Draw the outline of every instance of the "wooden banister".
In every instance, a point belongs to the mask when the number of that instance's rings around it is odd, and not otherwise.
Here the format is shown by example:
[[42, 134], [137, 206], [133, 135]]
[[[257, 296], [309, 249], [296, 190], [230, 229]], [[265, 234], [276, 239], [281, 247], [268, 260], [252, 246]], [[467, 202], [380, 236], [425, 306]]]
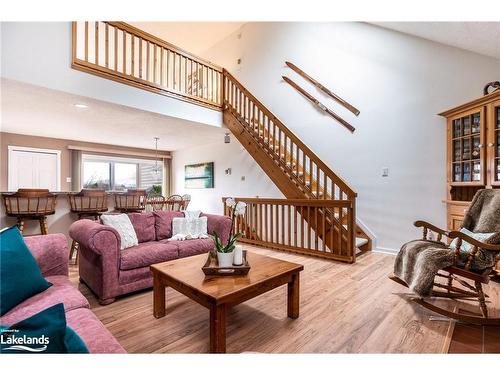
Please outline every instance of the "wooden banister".
[[[233, 230], [237, 232], [242, 232], [241, 242], [282, 250], [349, 262], [354, 262], [356, 254], [353, 241], [350, 241], [349, 234], [341, 220], [336, 219], [335, 215], [343, 215], [344, 210], [347, 217], [352, 218], [354, 214], [353, 202], [349, 200], [299, 199], [245, 198], [237, 197], [234, 201], [246, 203], [245, 215], [236, 217]], [[229, 216], [230, 212], [223, 197], [224, 213]]]
[[[276, 143], [271, 146], [278, 146], [278, 152], [274, 151], [281, 159], [281, 150], [285, 151], [285, 156], [284, 161], [294, 161], [293, 155], [299, 156], [300, 153], [306, 161], [302, 160], [302, 168], [308, 171], [311, 177], [315, 164], [317, 172], [321, 172], [344, 193], [351, 199], [356, 197], [356, 193], [342, 178], [337, 175], [311, 150], [268, 109], [239, 82], [227, 70], [223, 69], [224, 83], [224, 110], [231, 109], [246, 122], [251, 125], [257, 113], [258, 125], [257, 133], [262, 130], [267, 134], [268, 144], [271, 143], [271, 137]], [[322, 198], [327, 199], [333, 197], [341, 199], [344, 197], [326, 192]], [[325, 183], [317, 178], [314, 187], [311, 182], [311, 188], [316, 187], [318, 188]], [[307, 160], [312, 165], [307, 170]], [[285, 141], [287, 144], [289, 139], [290, 145], [285, 148]], [[299, 157], [294, 159], [300, 163]], [[307, 179], [304, 172], [304, 181]], [[272, 131], [269, 130], [272, 125]]]
[[141, 30], [124, 22], [99, 21], [91, 22], [79, 22], [72, 23], [72, 67], [76, 69], [160, 94], [187, 101], [218, 110], [222, 108], [222, 68], [206, 60], [192, 54], [157, 37]]
[[352, 208], [352, 201], [348, 200], [326, 200], [304, 199], [285, 199], [263, 198], [252, 198], [238, 197], [233, 199], [237, 202], [241, 201], [247, 203], [272, 204], [302, 206], [315, 207], [338, 208]]
[[[280, 205], [285, 208], [292, 205], [311, 228], [322, 244], [336, 245], [330, 251], [340, 250], [333, 258], [354, 261], [356, 249], [355, 245], [356, 233], [355, 202], [357, 194], [346, 182], [332, 171], [327, 165], [232, 75], [224, 68], [223, 73], [224, 94], [223, 111], [228, 112], [239, 122], [241, 127], [270, 159], [261, 163], [273, 164], [279, 168], [286, 178], [288, 184], [294, 184], [300, 192], [292, 193], [292, 197], [284, 192], [288, 199], [280, 201], [273, 201], [249, 198], [245, 201], [251, 206]], [[252, 241], [266, 242], [263, 238], [257, 239], [255, 234], [258, 230], [251, 229]], [[299, 200], [293, 198], [299, 195], [305, 196], [304, 207], [300, 206]], [[269, 217], [270, 222], [279, 222], [278, 215]], [[250, 220], [246, 225], [253, 229], [254, 220]], [[273, 246], [273, 239], [267, 240], [266, 246]], [[308, 200], [318, 200], [315, 206]], [[280, 224], [285, 225], [283, 220]]]

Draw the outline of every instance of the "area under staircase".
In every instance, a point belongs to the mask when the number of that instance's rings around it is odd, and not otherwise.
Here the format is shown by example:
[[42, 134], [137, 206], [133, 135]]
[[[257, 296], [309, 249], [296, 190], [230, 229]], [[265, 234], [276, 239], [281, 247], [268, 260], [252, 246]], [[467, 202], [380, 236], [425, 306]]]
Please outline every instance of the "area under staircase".
[[223, 122], [245, 148], [284, 195], [287, 199], [248, 198], [236, 197], [247, 204], [247, 215], [236, 223], [237, 229], [244, 232], [243, 242], [354, 263], [357, 254], [371, 250], [371, 239], [356, 222], [356, 192], [328, 167], [325, 163], [239, 82], [228, 71], [156, 37], [123, 22], [73, 22], [73, 45], [72, 68], [164, 95], [173, 97], [223, 112]]

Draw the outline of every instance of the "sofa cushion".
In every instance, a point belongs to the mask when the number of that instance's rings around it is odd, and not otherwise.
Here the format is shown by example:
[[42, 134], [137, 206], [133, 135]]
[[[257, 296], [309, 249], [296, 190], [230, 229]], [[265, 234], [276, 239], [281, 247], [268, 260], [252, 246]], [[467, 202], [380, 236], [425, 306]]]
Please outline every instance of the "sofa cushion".
[[93, 313], [92, 311], [86, 308], [80, 308], [66, 312], [66, 317], [67, 325], [75, 331], [86, 345], [90, 353], [127, 353], [124, 349]]
[[139, 243], [153, 241], [156, 239], [155, 226], [155, 218], [152, 212], [146, 212], [144, 213], [129, 213], [128, 215], [131, 222], [135, 230]]
[[156, 240], [161, 240], [169, 238], [172, 236], [172, 221], [174, 217], [184, 217], [184, 213], [177, 211], [154, 211], [153, 213], [155, 220]]
[[180, 241], [175, 241], [176, 246], [178, 247], [179, 257], [180, 258], [206, 253], [214, 249], [214, 244], [213, 239], [210, 238], [206, 239], [196, 239]]
[[28, 248], [19, 229], [16, 225], [0, 232], [0, 256], [1, 260], [0, 265], [0, 315], [3, 315], [20, 303], [33, 296], [48, 289], [51, 284], [46, 281], [42, 275], [41, 271], [34, 257]]
[[46, 280], [53, 284], [50, 288], [24, 301], [12, 309], [6, 314], [0, 318], [0, 324], [9, 326], [38, 313], [55, 304], [59, 303], [63, 303], [66, 311], [82, 307], [89, 307], [89, 303], [85, 298], [72, 284], [67, 276], [49, 276]]
[[120, 269], [127, 270], [149, 266], [152, 264], [159, 263], [178, 258], [178, 251], [176, 246], [170, 243], [152, 242], [146, 242], [127, 249], [121, 252], [121, 260]]

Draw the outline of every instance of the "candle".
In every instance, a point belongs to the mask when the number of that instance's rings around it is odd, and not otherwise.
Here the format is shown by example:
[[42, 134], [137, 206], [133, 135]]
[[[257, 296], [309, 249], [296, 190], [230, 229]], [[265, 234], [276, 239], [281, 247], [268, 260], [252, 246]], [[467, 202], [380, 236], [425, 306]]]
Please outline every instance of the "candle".
[[241, 245], [236, 245], [234, 251], [233, 263], [234, 265], [239, 266], [243, 264], [243, 249]]

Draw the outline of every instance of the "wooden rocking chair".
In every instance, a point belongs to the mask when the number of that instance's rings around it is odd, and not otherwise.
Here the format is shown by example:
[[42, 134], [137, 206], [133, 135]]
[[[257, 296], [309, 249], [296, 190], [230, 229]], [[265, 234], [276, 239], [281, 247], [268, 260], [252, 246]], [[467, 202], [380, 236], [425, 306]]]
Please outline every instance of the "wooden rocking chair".
[[[459, 231], [446, 231], [424, 221], [415, 221], [414, 226], [423, 228], [423, 240], [433, 239], [432, 233], [436, 234], [437, 241], [444, 244], [443, 237], [451, 239], [457, 238], [456, 245], [453, 250], [454, 254], [454, 264], [441, 270], [436, 275], [430, 297], [447, 298], [459, 300], [477, 301], [482, 315], [475, 315], [452, 311], [439, 307], [429, 302], [425, 298], [418, 296], [412, 297], [411, 300], [424, 307], [438, 314], [466, 323], [480, 325], [500, 325], [500, 318], [491, 318], [488, 314], [487, 300], [489, 296], [483, 292], [483, 284], [487, 284], [491, 281], [499, 281], [499, 272], [495, 269], [500, 259], [500, 244], [493, 244], [479, 241]], [[465, 216], [463, 226], [473, 232], [498, 233], [493, 236], [497, 238], [500, 226], [500, 190], [484, 189], [477, 192], [468, 211]], [[498, 203], [498, 207], [492, 212], [496, 213], [495, 217], [490, 217], [488, 221], [495, 223], [490, 229], [481, 228], [481, 230], [477, 230], [477, 223], [470, 219], [470, 214], [473, 210], [476, 212], [481, 211], [485, 201]], [[493, 252], [495, 259], [495, 265], [484, 269], [476, 270], [472, 267], [475, 257], [481, 251]], [[463, 265], [458, 263], [461, 245], [464, 240], [471, 245], [472, 249]], [[408, 287], [407, 283], [395, 275], [390, 275], [390, 279], [404, 286]], [[437, 280], [438, 277], [446, 280], [444, 283]], [[487, 194], [489, 199], [481, 199]]]

